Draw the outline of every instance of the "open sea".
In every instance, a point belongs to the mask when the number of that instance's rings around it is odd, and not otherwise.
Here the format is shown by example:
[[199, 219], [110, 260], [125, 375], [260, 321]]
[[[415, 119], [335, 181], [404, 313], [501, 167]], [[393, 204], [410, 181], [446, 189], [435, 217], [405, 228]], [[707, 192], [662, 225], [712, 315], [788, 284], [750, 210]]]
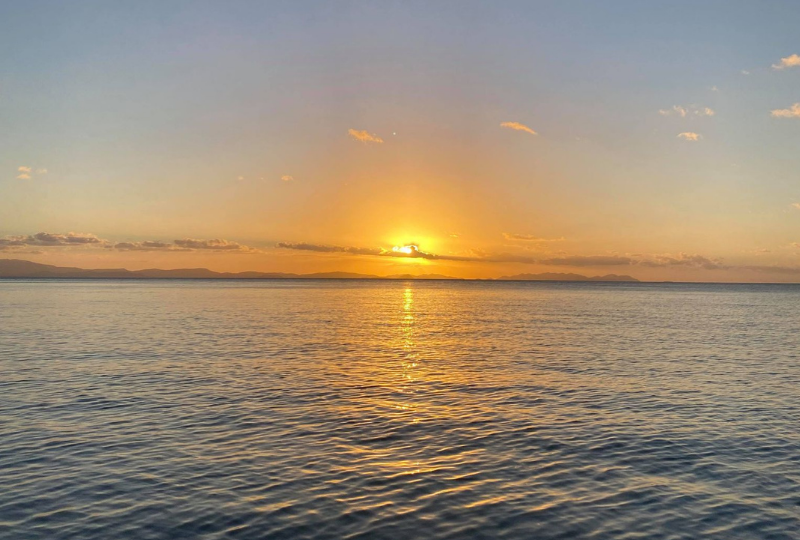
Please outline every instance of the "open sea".
[[800, 539], [800, 285], [350, 281], [326, 280], [226, 281], [0, 280], [0, 538], [7, 540], [288, 539], [752, 539]]

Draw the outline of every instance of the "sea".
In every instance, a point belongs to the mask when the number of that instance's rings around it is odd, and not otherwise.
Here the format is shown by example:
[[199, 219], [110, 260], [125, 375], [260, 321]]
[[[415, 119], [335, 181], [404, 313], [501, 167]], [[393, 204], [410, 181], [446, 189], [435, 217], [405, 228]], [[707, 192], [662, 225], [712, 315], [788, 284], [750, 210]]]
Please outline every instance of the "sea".
[[3, 540], [300, 539], [746, 539], [797, 540], [800, 536], [800, 285], [772, 285], [342, 280], [286, 280], [0, 280], [0, 536]]

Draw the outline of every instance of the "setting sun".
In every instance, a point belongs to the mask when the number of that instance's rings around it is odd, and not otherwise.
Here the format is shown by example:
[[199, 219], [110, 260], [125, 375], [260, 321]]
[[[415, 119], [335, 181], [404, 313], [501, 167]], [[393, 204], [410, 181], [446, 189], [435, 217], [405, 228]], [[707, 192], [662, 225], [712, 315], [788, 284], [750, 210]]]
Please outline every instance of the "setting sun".
[[409, 244], [408, 245], [398, 246], [394, 246], [392, 249], [393, 252], [403, 254], [412, 255], [419, 252], [419, 248], [417, 245]]

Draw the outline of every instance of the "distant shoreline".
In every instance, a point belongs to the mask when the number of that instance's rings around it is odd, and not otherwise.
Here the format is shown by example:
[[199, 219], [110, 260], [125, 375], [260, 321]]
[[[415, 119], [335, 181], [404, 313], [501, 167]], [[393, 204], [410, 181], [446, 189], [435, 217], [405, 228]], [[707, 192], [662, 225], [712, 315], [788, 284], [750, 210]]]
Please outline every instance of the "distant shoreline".
[[636, 282], [640, 281], [630, 276], [611, 274], [590, 277], [579, 274], [565, 273], [521, 274], [496, 278], [459, 278], [438, 274], [396, 274], [384, 276], [346, 272], [328, 272], [307, 274], [256, 272], [251, 271], [234, 273], [224, 272], [217, 272], [204, 268], [166, 270], [162, 269], [128, 270], [123, 268], [113, 269], [87, 269], [47, 265], [19, 259], [0, 259], [0, 279], [14, 278], [19, 279], [222, 279], [231, 280], [254, 279], [293, 279], [297, 280], [318, 279], [402, 280], [502, 281], [548, 281], [571, 282]]
[[432, 282], [531, 283], [576, 284], [608, 284], [631, 285], [737, 285], [756, 286], [761, 285], [800, 286], [800, 282], [728, 282], [710, 281], [706, 282], [698, 281], [644, 281], [594, 280], [516, 279], [490, 278], [443, 278], [359, 277], [348, 278], [334, 277], [265, 277], [261, 278], [201, 277], [90, 277], [34, 276], [0, 276], [0, 282], [23, 281], [28, 280], [47, 281], [177, 281], [242, 282], [285, 281], [349, 281], [353, 282], [370, 281], [385, 281], [400, 282], [407, 281]]
[[167, 270], [159, 269], [136, 270], [118, 269], [87, 269], [46, 265], [18, 259], [0, 259], [0, 281], [25, 280], [120, 280], [143, 281], [159, 280], [176, 281], [286, 281], [438, 281], [513, 283], [595, 283], [684, 285], [688, 284], [707, 285], [717, 284], [724, 285], [800, 285], [798, 282], [772, 282], [666, 281], [644, 281], [625, 275], [585, 276], [580, 274], [562, 273], [523, 274], [494, 278], [461, 278], [436, 274], [426, 274], [418, 275], [404, 274], [384, 276], [341, 272], [306, 274], [256, 272], [229, 273], [212, 271], [204, 268]]

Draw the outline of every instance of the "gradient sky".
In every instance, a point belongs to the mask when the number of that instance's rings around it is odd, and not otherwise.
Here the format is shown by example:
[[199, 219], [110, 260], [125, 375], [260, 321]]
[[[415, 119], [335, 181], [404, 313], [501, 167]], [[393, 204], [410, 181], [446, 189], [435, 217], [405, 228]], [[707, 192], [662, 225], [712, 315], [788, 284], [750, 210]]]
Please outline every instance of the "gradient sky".
[[[796, 1], [614, 2], [344, 2], [192, 2], [4, 2], [0, 12], [0, 257], [82, 267], [173, 268], [201, 266], [226, 271], [440, 273], [464, 278], [540, 272], [617, 273], [644, 279], [710, 281], [800, 281], [800, 104], [800, 33]], [[405, 254], [391, 248], [415, 243]]]

